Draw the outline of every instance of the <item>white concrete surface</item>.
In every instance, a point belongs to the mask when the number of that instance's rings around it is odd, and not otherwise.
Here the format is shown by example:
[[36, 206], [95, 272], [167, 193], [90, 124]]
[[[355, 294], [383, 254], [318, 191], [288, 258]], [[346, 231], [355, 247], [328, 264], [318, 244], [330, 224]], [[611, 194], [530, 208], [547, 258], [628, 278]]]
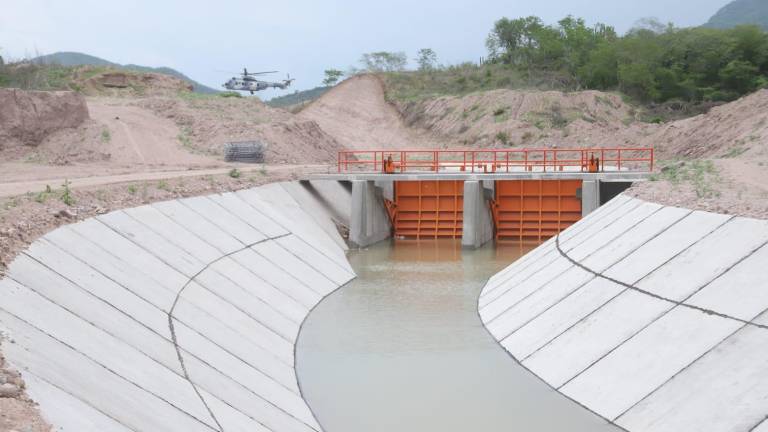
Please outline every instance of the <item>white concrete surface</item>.
[[53, 231], [35, 242], [10, 265], [8, 277], [0, 281], [0, 329], [14, 342], [2, 344], [9, 363], [21, 370], [33, 397], [50, 423], [64, 430], [99, 431], [320, 431], [320, 427], [301, 395], [294, 368], [294, 345], [303, 319], [319, 301], [354, 277], [334, 222], [349, 221], [349, 193], [336, 183], [275, 184], [240, 192], [185, 199], [117, 211]]
[[493, 239], [494, 233], [493, 220], [488, 200], [484, 191], [485, 187], [482, 181], [465, 181], [463, 185], [463, 208], [462, 247], [470, 249], [475, 249], [479, 248]]
[[354, 180], [352, 184], [352, 208], [349, 229], [349, 242], [356, 247], [363, 248], [387, 239], [392, 236], [392, 225], [382, 198], [384, 192], [375, 186], [375, 181], [364, 181]]
[[552, 240], [490, 279], [479, 300], [479, 314], [490, 333], [519, 361], [553, 387], [630, 432], [695, 431], [752, 432], [768, 429], [768, 355], [768, 277], [765, 268], [768, 258], [768, 222], [661, 206], [621, 195], [560, 235], [560, 252]]

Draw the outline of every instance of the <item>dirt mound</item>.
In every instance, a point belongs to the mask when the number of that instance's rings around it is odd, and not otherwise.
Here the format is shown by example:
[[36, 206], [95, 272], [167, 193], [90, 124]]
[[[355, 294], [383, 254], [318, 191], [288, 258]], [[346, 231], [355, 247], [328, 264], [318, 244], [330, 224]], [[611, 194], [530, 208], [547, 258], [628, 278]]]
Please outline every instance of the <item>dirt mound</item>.
[[768, 90], [762, 90], [734, 102], [714, 108], [705, 114], [661, 126], [638, 141], [643, 145], [655, 146], [661, 172], [655, 176], [654, 181], [636, 185], [631, 192], [636, 196], [665, 204], [759, 218], [768, 218]]
[[417, 136], [405, 126], [399, 112], [385, 100], [383, 84], [378, 77], [371, 75], [361, 75], [350, 78], [338, 85], [300, 112], [299, 117], [316, 122], [326, 132], [334, 137], [346, 148], [368, 150], [372, 149], [416, 147], [424, 145], [424, 139]]
[[185, 147], [194, 152], [221, 157], [226, 143], [236, 141], [262, 141], [267, 145], [266, 158], [268, 163], [286, 162], [291, 163], [305, 163], [334, 162], [342, 146], [313, 121], [297, 117], [285, 111], [268, 107], [257, 98], [190, 97], [188, 98], [151, 98], [137, 101], [134, 105], [148, 109], [176, 123], [180, 129], [179, 139]]
[[449, 96], [410, 102], [397, 102], [396, 106], [402, 114], [407, 125], [425, 130], [456, 143], [474, 147], [537, 146], [567, 145], [571, 146], [602, 145], [620, 145], [626, 142], [617, 142], [617, 132], [625, 130], [634, 119], [635, 111], [616, 95], [595, 91], [567, 93], [554, 91], [542, 92], [507, 90], [495, 90], [459, 97]]
[[708, 113], [687, 119], [669, 123], [661, 127], [642, 142], [649, 144], [654, 144], [662, 157], [723, 157], [727, 158], [763, 155], [768, 145], [768, 90], [761, 90], [736, 101], [711, 109]]
[[64, 129], [80, 127], [89, 117], [85, 99], [79, 94], [72, 92], [57, 92], [25, 91], [17, 89], [0, 89], [0, 150], [20, 146], [37, 146], [47, 137], [53, 133]]
[[167, 75], [155, 73], [145, 73], [117, 71], [98, 72], [98, 69], [85, 67], [78, 70], [74, 77], [74, 86], [80, 89], [83, 94], [90, 96], [130, 97], [163, 96], [175, 95], [179, 93], [190, 93], [194, 90], [192, 85], [180, 79]]

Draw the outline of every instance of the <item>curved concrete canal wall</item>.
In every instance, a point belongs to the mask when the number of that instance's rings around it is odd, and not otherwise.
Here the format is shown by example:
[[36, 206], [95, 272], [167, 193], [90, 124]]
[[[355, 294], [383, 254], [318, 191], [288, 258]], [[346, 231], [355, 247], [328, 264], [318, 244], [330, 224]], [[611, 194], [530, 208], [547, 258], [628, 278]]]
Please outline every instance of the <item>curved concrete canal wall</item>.
[[2, 345], [8, 360], [22, 371], [31, 397], [40, 403], [43, 414], [54, 426], [73, 431], [320, 431], [320, 427], [301, 396], [294, 369], [294, 343], [305, 316], [323, 297], [355, 277], [332, 219], [349, 219], [350, 192], [335, 182], [274, 184], [239, 192], [178, 200], [118, 211], [57, 229], [40, 239], [14, 261], [0, 287], [0, 328], [9, 339]]
[[657, 205], [622, 195], [490, 279], [479, 298], [479, 312], [486, 327], [511, 355], [553, 387], [614, 423], [632, 432], [733, 431], [768, 432], [768, 222]]

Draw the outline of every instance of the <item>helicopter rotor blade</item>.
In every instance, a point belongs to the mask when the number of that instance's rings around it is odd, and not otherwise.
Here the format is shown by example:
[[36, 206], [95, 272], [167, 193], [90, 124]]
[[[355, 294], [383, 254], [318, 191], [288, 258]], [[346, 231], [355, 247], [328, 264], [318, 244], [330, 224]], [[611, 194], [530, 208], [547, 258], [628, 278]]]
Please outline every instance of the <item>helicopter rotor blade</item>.
[[260, 75], [276, 73], [279, 71], [272, 71], [254, 72], [248, 72], [245, 69], [243, 75], [249, 76]]

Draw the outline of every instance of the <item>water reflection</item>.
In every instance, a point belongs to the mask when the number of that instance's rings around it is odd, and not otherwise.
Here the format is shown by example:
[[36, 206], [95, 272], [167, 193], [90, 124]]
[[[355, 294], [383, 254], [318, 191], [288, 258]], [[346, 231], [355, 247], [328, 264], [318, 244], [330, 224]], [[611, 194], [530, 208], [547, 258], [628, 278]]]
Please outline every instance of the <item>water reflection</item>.
[[529, 245], [510, 244], [464, 252], [456, 241], [395, 241], [350, 254], [350, 260], [359, 277], [323, 301], [307, 319], [297, 344], [297, 370], [304, 394], [326, 432], [397, 431], [453, 431], [588, 432], [618, 430], [552, 390], [513, 361], [483, 328], [476, 310], [477, 296], [488, 278], [534, 247]]

